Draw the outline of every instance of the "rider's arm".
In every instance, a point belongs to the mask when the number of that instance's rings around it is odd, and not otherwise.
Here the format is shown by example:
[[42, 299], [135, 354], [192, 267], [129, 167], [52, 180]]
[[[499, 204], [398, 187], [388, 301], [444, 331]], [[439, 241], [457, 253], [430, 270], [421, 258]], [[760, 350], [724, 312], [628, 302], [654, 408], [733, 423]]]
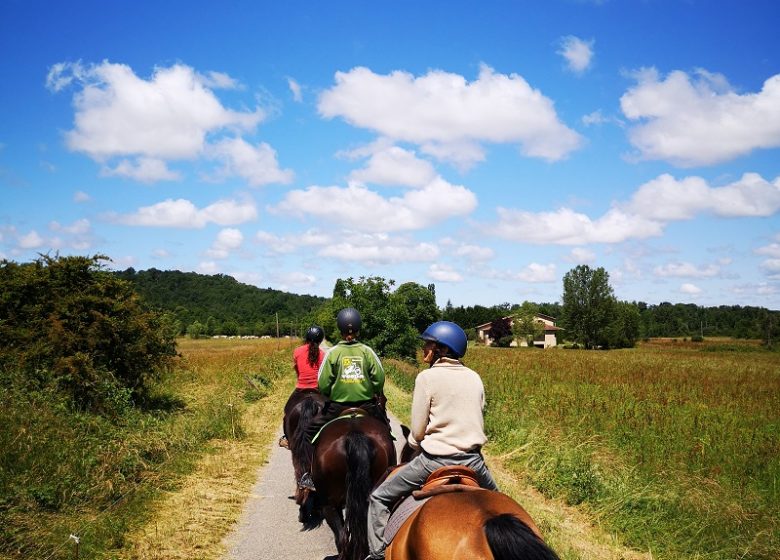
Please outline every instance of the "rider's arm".
[[425, 380], [424, 375], [418, 375], [416, 380], [414, 389], [411, 413], [410, 433], [409, 442], [414, 447], [412, 440], [417, 443], [421, 442], [425, 436], [427, 427], [429, 422], [430, 406], [430, 397]]
[[367, 347], [370, 354], [369, 367], [369, 376], [373, 389], [374, 395], [382, 395], [385, 379], [383, 367], [379, 358], [373, 350], [369, 347]]
[[320, 393], [326, 397], [330, 397], [333, 384], [335, 380], [336, 371], [332, 362], [336, 354], [329, 352], [325, 357], [322, 362], [318, 372], [318, 389]]

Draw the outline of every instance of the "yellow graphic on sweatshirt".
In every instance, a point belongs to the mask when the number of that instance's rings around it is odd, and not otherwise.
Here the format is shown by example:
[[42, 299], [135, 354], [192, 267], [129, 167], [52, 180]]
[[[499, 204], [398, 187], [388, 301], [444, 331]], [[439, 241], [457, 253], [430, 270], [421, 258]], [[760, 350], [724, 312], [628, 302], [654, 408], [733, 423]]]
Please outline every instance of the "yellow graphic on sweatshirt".
[[363, 372], [363, 361], [362, 357], [343, 357], [341, 363], [342, 367], [341, 380], [346, 383], [361, 383], [365, 378]]

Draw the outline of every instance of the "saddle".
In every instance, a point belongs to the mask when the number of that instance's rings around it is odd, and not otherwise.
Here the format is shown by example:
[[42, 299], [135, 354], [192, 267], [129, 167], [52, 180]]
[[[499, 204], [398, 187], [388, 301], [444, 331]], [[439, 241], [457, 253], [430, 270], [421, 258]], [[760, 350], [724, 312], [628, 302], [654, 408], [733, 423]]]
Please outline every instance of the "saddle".
[[[429, 499], [434, 496], [442, 493], [472, 491], [481, 489], [474, 470], [468, 467], [457, 465], [440, 467], [430, 474], [421, 488], [400, 499], [392, 511], [384, 533], [385, 542], [390, 543], [403, 524], [418, 511], [421, 506]], [[398, 471], [399, 466], [387, 476], [391, 477]]]

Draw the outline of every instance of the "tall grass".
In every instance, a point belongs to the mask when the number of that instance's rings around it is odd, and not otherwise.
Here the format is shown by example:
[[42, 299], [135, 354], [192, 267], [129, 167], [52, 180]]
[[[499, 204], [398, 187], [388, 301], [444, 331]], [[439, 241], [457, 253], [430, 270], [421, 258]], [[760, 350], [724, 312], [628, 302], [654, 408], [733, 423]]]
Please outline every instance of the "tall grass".
[[[630, 350], [604, 352], [588, 351], [474, 348], [467, 353], [466, 363], [482, 375], [488, 398], [486, 425], [491, 442], [487, 452], [503, 456], [512, 468], [542, 492], [588, 510], [607, 528], [621, 533], [626, 542], [664, 559], [700, 558], [715, 559], [749, 558], [775, 560], [780, 556], [780, 355], [742, 344], [737, 352], [732, 343], [724, 347], [668, 341], [664, 344], [649, 344]], [[393, 376], [410, 386], [409, 374], [393, 369]]]
[[181, 341], [179, 348], [182, 355], [172, 373], [156, 387], [150, 399], [141, 406], [128, 408], [123, 415], [112, 419], [74, 411], [65, 398], [55, 392], [19, 393], [8, 387], [0, 387], [0, 402], [3, 412], [0, 435], [0, 558], [73, 558], [75, 542], [69, 536], [78, 535], [81, 558], [101, 557], [108, 550], [122, 548], [126, 534], [143, 521], [149, 500], [176, 487], [182, 475], [190, 471], [194, 462], [219, 441], [242, 438], [245, 433], [242, 417], [248, 403], [263, 397], [278, 380], [290, 374], [290, 343], [270, 340], [244, 341]]

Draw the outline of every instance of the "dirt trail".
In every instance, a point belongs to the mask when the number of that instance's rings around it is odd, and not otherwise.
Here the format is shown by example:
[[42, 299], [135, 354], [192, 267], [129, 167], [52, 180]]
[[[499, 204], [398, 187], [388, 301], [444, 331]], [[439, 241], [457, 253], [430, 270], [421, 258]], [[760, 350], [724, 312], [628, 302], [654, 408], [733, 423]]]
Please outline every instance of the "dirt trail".
[[[228, 551], [223, 560], [321, 560], [335, 557], [336, 551], [332, 532], [325, 523], [313, 531], [301, 531], [301, 526], [297, 519], [298, 510], [293, 500], [289, 499], [294, 489], [290, 452], [275, 444], [268, 461], [258, 472], [258, 479], [251, 491], [240, 519], [231, 535], [226, 538], [225, 543]], [[395, 418], [391, 417], [394, 432], [398, 438], [396, 445], [399, 452], [402, 443], [400, 426]]]

